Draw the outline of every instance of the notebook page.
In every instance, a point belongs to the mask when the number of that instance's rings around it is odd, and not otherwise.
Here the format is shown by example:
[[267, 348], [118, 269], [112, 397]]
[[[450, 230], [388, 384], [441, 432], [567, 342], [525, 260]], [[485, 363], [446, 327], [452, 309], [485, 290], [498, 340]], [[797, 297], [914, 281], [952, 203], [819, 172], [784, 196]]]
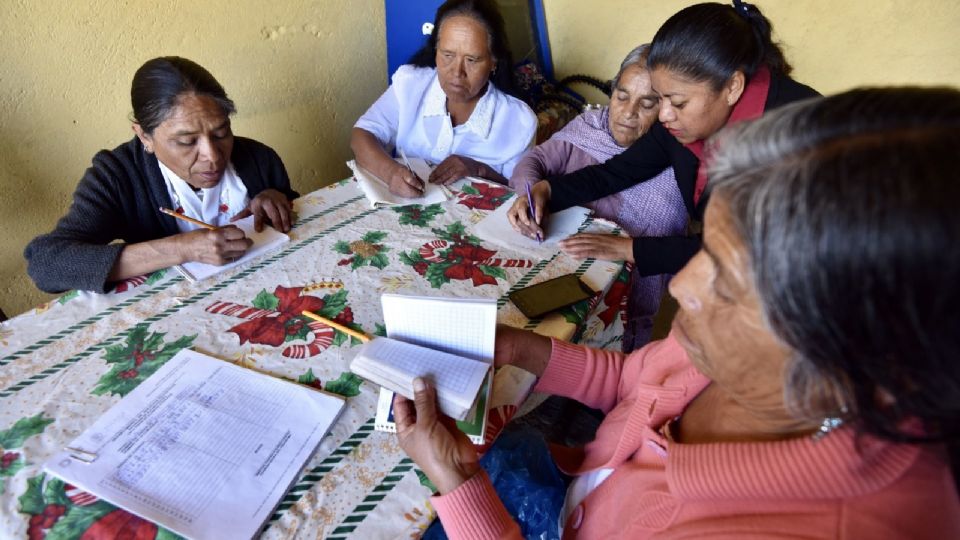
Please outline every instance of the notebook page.
[[388, 337], [491, 364], [493, 360], [496, 328], [496, 299], [440, 298], [383, 294], [381, 300]]
[[552, 257], [557, 251], [556, 244], [577, 232], [590, 213], [589, 209], [582, 207], [576, 206], [551, 214], [546, 217], [544, 229], [545, 235], [542, 243], [527, 237], [513, 229], [508, 220], [507, 214], [516, 199], [516, 196], [504, 203], [476, 225], [474, 229], [474, 234], [485, 241], [516, 250], [521, 250], [526, 254], [534, 256], [542, 260]]
[[[426, 183], [423, 196], [414, 198], [404, 198], [391, 193], [388, 186], [384, 181], [361, 167], [352, 160], [346, 163], [352, 171], [359, 187], [373, 207], [384, 206], [396, 206], [416, 204], [426, 205], [448, 201], [447, 191], [441, 186], [437, 184]], [[421, 158], [411, 158], [410, 162], [411, 168], [423, 179], [429, 176], [430, 166]]]
[[241, 265], [290, 241], [289, 235], [276, 230], [268, 225], [264, 225], [263, 230], [258, 233], [254, 228], [254, 216], [251, 215], [232, 224], [243, 230], [246, 237], [252, 240], [253, 244], [243, 256], [234, 261], [221, 266], [212, 265], [194, 261], [188, 262], [176, 267], [189, 281], [199, 281], [221, 273], [236, 266]]

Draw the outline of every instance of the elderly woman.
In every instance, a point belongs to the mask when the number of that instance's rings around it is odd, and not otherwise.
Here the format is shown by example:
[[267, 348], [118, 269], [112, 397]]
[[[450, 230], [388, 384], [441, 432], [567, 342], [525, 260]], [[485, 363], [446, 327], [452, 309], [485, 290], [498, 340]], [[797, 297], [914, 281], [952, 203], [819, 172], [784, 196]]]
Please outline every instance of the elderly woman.
[[[689, 216], [700, 221], [708, 198], [702, 196], [706, 185], [704, 141], [725, 126], [756, 117], [787, 103], [816, 95], [815, 91], [789, 78], [791, 68], [779, 47], [771, 40], [771, 24], [755, 6], [736, 0], [733, 6], [716, 3], [699, 4], [683, 9], [668, 19], [657, 32], [652, 42], [648, 62], [654, 90], [660, 98], [659, 122], [625, 151], [602, 164], [583, 168], [575, 172], [536, 183], [532, 189], [536, 216], [529, 216], [527, 198], [523, 195], [510, 210], [509, 219], [518, 231], [535, 238], [548, 209], [555, 211], [601, 198], [657, 176], [667, 167], [672, 167]], [[679, 270], [699, 248], [700, 236], [677, 235], [665, 237], [638, 236], [633, 239], [632, 258], [640, 275], [672, 274]], [[561, 242], [562, 249], [573, 256], [615, 259], [622, 256], [609, 235], [580, 234]]]
[[[516, 166], [510, 181], [511, 187], [520, 193], [541, 179], [574, 172], [584, 167], [604, 162], [621, 153], [649, 130], [656, 121], [660, 98], [652, 91], [649, 71], [645, 67], [650, 45], [643, 44], [629, 52], [612, 82], [612, 95], [608, 106], [581, 114], [548, 140], [527, 153]], [[658, 237], [679, 235], [685, 233], [688, 217], [672, 169], [668, 167], [652, 179], [588, 204], [598, 216], [618, 223], [630, 237]], [[642, 276], [635, 272], [631, 277], [627, 318], [622, 343], [624, 352], [629, 352], [649, 341], [655, 315], [669, 279], [668, 275]], [[607, 236], [608, 258], [633, 262], [633, 242], [629, 237]]]
[[[425, 181], [444, 184], [469, 176], [485, 178], [505, 184], [521, 155], [532, 145], [537, 125], [536, 116], [525, 103], [505, 93], [512, 89], [512, 67], [502, 18], [491, 0], [449, 0], [437, 10], [434, 28], [424, 48], [413, 57], [411, 65], [401, 66], [394, 75], [390, 87], [355, 124], [351, 137], [351, 147], [359, 165], [387, 182], [392, 193], [406, 197], [422, 196]], [[439, 164], [427, 179], [418, 178], [410, 169], [394, 161], [389, 153], [395, 148], [409, 157], [418, 157]]]
[[[960, 250], [955, 249], [960, 222], [953, 203], [960, 195], [952, 157], [960, 151], [960, 93], [954, 89], [863, 89], [789, 106], [728, 132], [720, 139], [711, 170], [713, 197], [706, 211], [702, 249], [671, 282], [670, 291], [681, 306], [670, 337], [630, 354], [588, 349], [514, 329], [500, 329], [495, 362], [521, 367], [539, 376], [537, 391], [561, 393], [608, 412], [594, 440], [584, 448], [555, 453], [561, 468], [573, 475], [563, 513], [563, 537], [606, 538], [693, 537], [960, 538], [960, 503], [941, 441], [957, 441], [960, 337]], [[432, 502], [452, 538], [518, 537], [519, 529], [501, 505], [465, 436], [437, 421], [433, 390], [420, 381], [415, 403], [399, 398], [395, 404], [400, 444], [440, 490]]]
[[[111, 151], [100, 151], [77, 187], [71, 207], [52, 232], [35, 238], [25, 249], [29, 273], [39, 288], [50, 293], [74, 289], [108, 292], [114, 282], [189, 261], [220, 265], [243, 254], [252, 245], [241, 229], [229, 223], [253, 214], [257, 231], [266, 219], [276, 228], [288, 232], [291, 222], [291, 200], [297, 197], [278, 154], [262, 143], [233, 135], [229, 117], [236, 109], [217, 80], [200, 65], [180, 57], [162, 57], [147, 61], [135, 73], [131, 91], [135, 138]], [[218, 227], [212, 231], [160, 213], [160, 206]]]

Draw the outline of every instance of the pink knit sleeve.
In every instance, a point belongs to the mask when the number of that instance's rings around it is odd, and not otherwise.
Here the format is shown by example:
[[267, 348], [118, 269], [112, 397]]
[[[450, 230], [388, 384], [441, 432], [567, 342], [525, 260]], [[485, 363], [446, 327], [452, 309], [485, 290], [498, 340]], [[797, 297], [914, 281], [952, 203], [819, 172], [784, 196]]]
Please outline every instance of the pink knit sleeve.
[[431, 497], [431, 503], [437, 511], [445, 532], [452, 539], [522, 539], [519, 527], [512, 519], [499, 499], [486, 472], [482, 470], [456, 489], [445, 495]]
[[533, 183], [552, 175], [564, 174], [567, 170], [567, 166], [571, 152], [575, 147], [568, 142], [551, 139], [535, 147], [525, 154], [514, 168], [509, 181], [509, 186], [517, 192], [523, 193], [528, 182]]
[[553, 338], [551, 356], [546, 369], [534, 390], [547, 393], [573, 398], [591, 407], [607, 412], [614, 407], [619, 399], [623, 367], [627, 358], [624, 354], [613, 351], [583, 347], [559, 340]]

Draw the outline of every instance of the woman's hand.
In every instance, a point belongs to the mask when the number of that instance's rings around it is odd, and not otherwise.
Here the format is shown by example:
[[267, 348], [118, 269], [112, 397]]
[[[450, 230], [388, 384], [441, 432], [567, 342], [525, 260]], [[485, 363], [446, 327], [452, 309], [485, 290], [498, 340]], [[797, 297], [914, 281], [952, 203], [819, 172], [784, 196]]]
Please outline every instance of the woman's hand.
[[530, 216], [530, 206], [526, 194], [518, 191], [518, 196], [507, 214], [508, 220], [515, 230], [531, 238], [544, 237], [544, 232], [541, 225], [546, 217], [546, 209], [550, 196], [550, 186], [547, 181], [541, 180], [532, 186], [530, 192], [533, 199], [534, 215]]
[[246, 237], [243, 231], [235, 226], [231, 225], [212, 230], [206, 229], [200, 229], [174, 236], [182, 262], [195, 261], [220, 266], [232, 261], [241, 256], [252, 246], [253, 241]]
[[254, 229], [258, 232], [262, 231], [264, 218], [266, 218], [274, 228], [283, 232], [289, 232], [291, 225], [292, 205], [284, 194], [274, 189], [266, 189], [253, 198], [246, 208], [231, 218], [232, 222], [254, 215]]
[[400, 164], [396, 164], [391, 175], [389, 176], [388, 181], [390, 192], [396, 195], [407, 198], [414, 198], [423, 196], [424, 190], [424, 182], [410, 169]]
[[398, 394], [394, 398], [394, 414], [400, 446], [417, 464], [437, 488], [441, 495], [451, 492], [478, 472], [480, 468], [478, 455], [470, 440], [457, 428], [454, 421], [448, 417], [438, 413], [436, 391], [421, 378], [414, 380], [415, 401], [411, 401]]
[[428, 180], [432, 183], [445, 185], [468, 176], [487, 179], [506, 185], [509, 181], [494, 169], [481, 162], [468, 157], [454, 154], [443, 160], [433, 171]]
[[585, 233], [579, 233], [563, 240], [558, 244], [563, 252], [577, 259], [594, 258], [602, 260], [616, 261], [621, 260], [634, 263], [632, 238], [617, 235]]
[[511, 365], [525, 370], [539, 377], [544, 373], [552, 351], [552, 343], [550, 339], [530, 331], [520, 329], [505, 325], [497, 325], [494, 358], [495, 366]]

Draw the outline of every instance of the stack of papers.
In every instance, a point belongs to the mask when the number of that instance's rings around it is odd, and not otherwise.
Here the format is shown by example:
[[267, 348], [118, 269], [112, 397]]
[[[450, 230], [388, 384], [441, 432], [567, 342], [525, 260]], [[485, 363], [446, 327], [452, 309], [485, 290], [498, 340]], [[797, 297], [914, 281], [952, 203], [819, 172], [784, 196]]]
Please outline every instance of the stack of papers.
[[79, 488], [188, 538], [250, 538], [257, 534], [345, 406], [341, 397], [278, 379], [191, 351], [182, 350], [43, 466], [48, 471]]

